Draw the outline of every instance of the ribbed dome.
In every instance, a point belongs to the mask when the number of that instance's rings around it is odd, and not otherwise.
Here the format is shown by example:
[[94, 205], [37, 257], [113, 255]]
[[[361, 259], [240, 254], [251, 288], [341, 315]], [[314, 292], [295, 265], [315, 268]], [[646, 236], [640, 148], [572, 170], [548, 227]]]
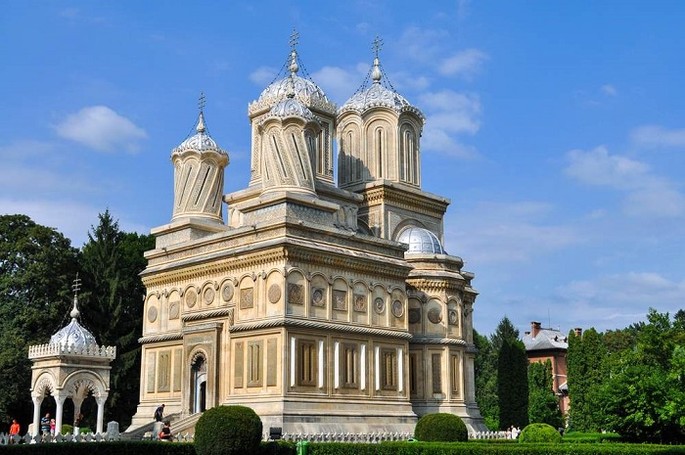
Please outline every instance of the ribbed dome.
[[317, 121], [316, 116], [298, 99], [293, 96], [291, 96], [281, 101], [272, 108], [266, 118], [273, 117], [285, 118], [292, 117], [301, 117], [308, 121]]
[[[393, 110], [398, 113], [409, 111], [423, 119], [424, 117], [420, 110], [409, 103], [410, 102], [397, 92], [390, 83], [383, 79], [385, 74], [381, 67], [380, 62], [377, 56], [366, 80], [358, 90], [351, 98], [347, 100], [339, 110], [340, 113], [350, 110], [362, 113], [369, 109], [377, 107], [385, 107]], [[368, 86], [369, 78], [374, 81]]]
[[61, 329], [51, 337], [50, 344], [57, 344], [65, 348], [70, 348], [78, 350], [97, 345], [95, 337], [86, 329], [80, 325], [75, 317], [73, 317], [70, 323]]
[[272, 83], [264, 89], [257, 100], [251, 103], [248, 107], [248, 113], [252, 115], [272, 108], [279, 103], [293, 96], [308, 108], [315, 108], [328, 113], [334, 115], [336, 111], [336, 106], [327, 97], [321, 88], [308, 78], [304, 78], [298, 75], [299, 67], [297, 52], [293, 49], [289, 57], [288, 74]]
[[315, 105], [329, 103], [329, 101], [323, 90], [310, 80], [301, 77], [295, 74], [289, 74], [289, 75], [269, 85], [261, 94], [258, 99], [258, 103], [263, 103], [274, 104], [286, 99], [292, 89], [297, 99], [306, 105]]
[[447, 254], [436, 235], [432, 232], [424, 228], [412, 226], [402, 230], [398, 236], [397, 242], [402, 243], [408, 246], [407, 253]]
[[209, 135], [206, 130], [203, 113], [200, 112], [196, 129], [196, 134], [189, 137], [173, 150], [172, 155], [181, 153], [189, 150], [203, 152], [213, 151], [221, 155], [228, 156], [227, 152], [219, 147], [217, 143]]

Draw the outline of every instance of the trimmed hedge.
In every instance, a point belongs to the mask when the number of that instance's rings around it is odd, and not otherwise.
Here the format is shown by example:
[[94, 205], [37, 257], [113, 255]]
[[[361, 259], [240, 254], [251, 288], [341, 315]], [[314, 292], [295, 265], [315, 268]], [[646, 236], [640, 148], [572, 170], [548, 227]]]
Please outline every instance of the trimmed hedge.
[[461, 418], [453, 414], [445, 413], [426, 414], [418, 420], [414, 433], [414, 437], [420, 441], [432, 442], [436, 441], [445, 442], [462, 442], [468, 440], [468, 431], [464, 423]]
[[[52, 443], [38, 444], [0, 445], [0, 454], [37, 455], [134, 455], [140, 454], [151, 455], [196, 455], [195, 445], [191, 443], [175, 443], [155, 441], [117, 441], [115, 442], [85, 443]], [[256, 455], [295, 455], [295, 444], [287, 441], [274, 441], [270, 442], [262, 442], [257, 451], [250, 453]]]
[[215, 455], [252, 454], [257, 452], [260, 446], [262, 435], [262, 423], [258, 415], [251, 408], [244, 406], [218, 406], [205, 411], [196, 424], [195, 429], [194, 443], [197, 455]]
[[518, 438], [520, 443], [562, 443], [562, 437], [558, 430], [546, 423], [533, 423], [525, 427], [520, 434]]

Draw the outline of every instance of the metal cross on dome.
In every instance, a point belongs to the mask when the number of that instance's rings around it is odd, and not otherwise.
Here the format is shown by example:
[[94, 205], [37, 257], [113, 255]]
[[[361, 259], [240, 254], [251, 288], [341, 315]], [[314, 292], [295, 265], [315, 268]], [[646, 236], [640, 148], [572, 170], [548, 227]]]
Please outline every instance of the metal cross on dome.
[[199, 111], [202, 113], [206, 104], [206, 98], [204, 92], [201, 91], [198, 102]]
[[383, 40], [377, 35], [374, 40], [373, 43], [372, 49], [374, 50], [375, 57], [378, 58], [380, 49], [383, 47]]
[[289, 43], [290, 47], [294, 50], [299, 42], [299, 34], [294, 27], [293, 30], [290, 36]]
[[81, 280], [78, 276], [78, 272], [72, 286], [73, 293], [74, 291], [75, 296], [77, 295], [81, 285]]

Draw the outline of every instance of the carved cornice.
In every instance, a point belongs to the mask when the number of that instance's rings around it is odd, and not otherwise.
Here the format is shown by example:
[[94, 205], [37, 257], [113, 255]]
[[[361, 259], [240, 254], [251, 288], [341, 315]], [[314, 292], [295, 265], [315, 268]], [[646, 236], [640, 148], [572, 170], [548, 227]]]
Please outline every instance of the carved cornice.
[[363, 205], [370, 207], [385, 204], [390, 204], [396, 207], [415, 212], [431, 216], [442, 215], [446, 212], [447, 207], [450, 202], [448, 199], [423, 192], [417, 192], [407, 191], [404, 187], [400, 188], [396, 187], [394, 183], [390, 182], [383, 183], [363, 190], [364, 201]]
[[170, 341], [181, 340], [183, 336], [182, 332], [172, 332], [174, 333], [169, 333], [157, 335], [147, 336], [139, 338], [138, 341], [141, 344], [148, 344], [152, 343]]
[[232, 316], [234, 309], [232, 308], [223, 308], [209, 311], [198, 312], [196, 313], [185, 314], [181, 317], [183, 322], [192, 321], [203, 319], [216, 318], [214, 317], [228, 316], [229, 318]]
[[201, 332], [212, 331], [217, 331], [223, 329], [223, 322], [208, 322], [202, 324], [185, 326], [182, 331], [183, 335]]
[[434, 345], [447, 345], [468, 346], [468, 343], [464, 339], [441, 338], [419, 337], [412, 337], [411, 344]]
[[[229, 258], [212, 262], [211, 259], [203, 258], [201, 263], [190, 265], [178, 263], [166, 269], [162, 266], [157, 266], [146, 269], [145, 274], [142, 278], [143, 284], [147, 287], [173, 284], [183, 280], [201, 279], [208, 275], [229, 273], [240, 274], [240, 270], [250, 270], [265, 265], [283, 261], [287, 258], [286, 249], [282, 246], [277, 247], [238, 256], [237, 254]], [[217, 254], [223, 254], [220, 249]]]
[[322, 321], [317, 321], [304, 319], [288, 318], [280, 318], [276, 319], [270, 319], [248, 323], [234, 325], [229, 329], [233, 333], [280, 327], [293, 328], [304, 328], [318, 330], [340, 332], [350, 334], [359, 334], [369, 336], [376, 336], [408, 340], [413, 337], [410, 333], [403, 331], [396, 331], [385, 329], [375, 328]]
[[455, 292], [464, 291], [466, 287], [464, 281], [457, 281], [453, 279], [437, 279], [415, 278], [407, 278], [407, 284], [419, 290], [426, 292], [451, 292], [449, 291]]

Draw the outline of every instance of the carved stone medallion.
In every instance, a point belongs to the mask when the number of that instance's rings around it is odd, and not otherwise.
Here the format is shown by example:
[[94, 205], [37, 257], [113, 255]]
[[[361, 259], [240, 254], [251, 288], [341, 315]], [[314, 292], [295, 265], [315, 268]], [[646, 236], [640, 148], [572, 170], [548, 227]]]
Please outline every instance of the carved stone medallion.
[[404, 307], [401, 301], [399, 300], [394, 300], [392, 304], [392, 313], [396, 318], [400, 318], [403, 316], [404, 312]]
[[269, 301], [274, 304], [278, 302], [280, 299], [282, 294], [280, 285], [274, 283], [270, 286], [268, 290], [267, 295]]
[[382, 297], [378, 297], [374, 299], [374, 308], [376, 312], [380, 314], [384, 312], [385, 306], [385, 301]]
[[180, 308], [180, 304], [178, 301], [174, 301], [169, 304], [169, 319], [172, 320], [177, 319], [179, 318]]
[[420, 322], [421, 318], [421, 309], [419, 308], [411, 308], [408, 313], [408, 317], [410, 325], [411, 324], [415, 324]]
[[233, 297], [234, 293], [234, 287], [232, 283], [227, 283], [223, 286], [222, 291], [222, 297], [225, 302], [229, 302]]
[[158, 311], [156, 307], [151, 305], [148, 309], [147, 315], [148, 321], [153, 324], [156, 320], [158, 315]]
[[197, 295], [196, 291], [192, 288], [186, 292], [185, 299], [186, 305], [190, 308], [194, 307], [197, 301]]
[[318, 288], [314, 288], [312, 292], [312, 302], [311, 302], [313, 306], [321, 307], [325, 306], [324, 295], [324, 289]]
[[438, 308], [432, 308], [428, 311], [427, 316], [429, 321], [434, 324], [438, 324], [442, 321], [442, 317], [441, 310]]
[[214, 289], [210, 288], [206, 288], [204, 292], [203, 297], [206, 304], [209, 305], [213, 303], [215, 297], [215, 293]]

